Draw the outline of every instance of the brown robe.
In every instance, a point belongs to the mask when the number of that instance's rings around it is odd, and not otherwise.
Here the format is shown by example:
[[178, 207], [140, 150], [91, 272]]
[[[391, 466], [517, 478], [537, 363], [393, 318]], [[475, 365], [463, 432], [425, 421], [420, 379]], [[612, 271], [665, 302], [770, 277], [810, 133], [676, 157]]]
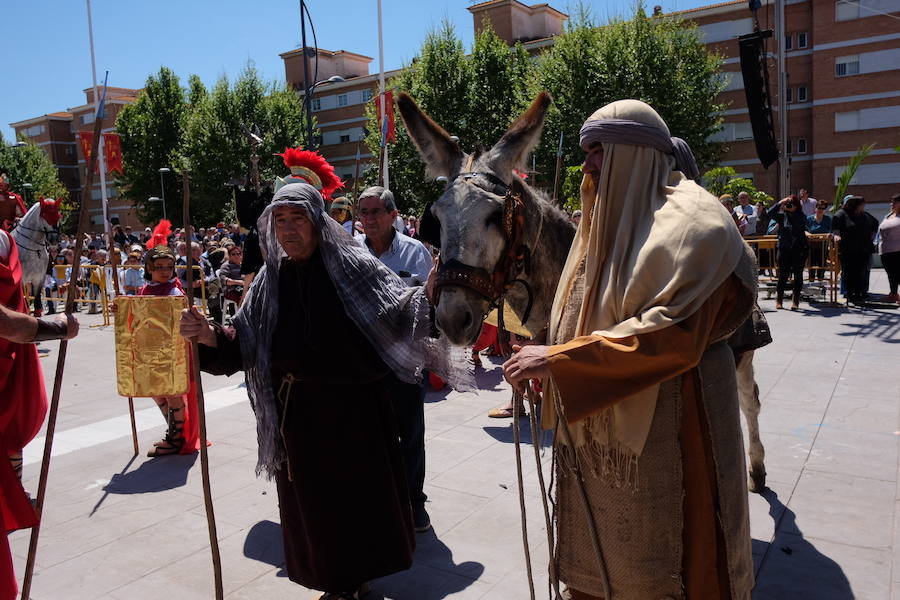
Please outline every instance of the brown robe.
[[[589, 496], [614, 600], [654, 600], [666, 597], [709, 600], [749, 598], [753, 582], [746, 483], [733, 358], [726, 344], [721, 340], [745, 318], [753, 301], [743, 277], [732, 276], [716, 290], [696, 313], [682, 322], [658, 331], [615, 340], [597, 336], [571, 338], [582, 294], [581, 276], [565, 309], [557, 340], [571, 340], [551, 347], [549, 354], [552, 377], [569, 422], [579, 421], [651, 385], [661, 384], [656, 409], [647, 442], [639, 460], [637, 488], [618, 487], [608, 478], [592, 475], [590, 465], [583, 465], [585, 487]], [[561, 580], [574, 590], [573, 599], [603, 598], [601, 578], [575, 476], [563, 466], [558, 467], [558, 571]]]
[[[361, 331], [349, 320], [318, 252], [306, 265], [283, 261], [280, 272], [278, 324], [272, 340], [272, 382], [281, 403], [281, 432], [288, 458], [276, 476], [287, 572], [290, 580], [310, 588], [333, 592], [353, 592], [364, 582], [411, 567], [415, 544], [410, 505], [389, 389], [394, 377]], [[217, 328], [217, 348], [201, 347], [201, 369], [216, 374], [230, 374], [241, 369], [240, 341], [233, 329]], [[281, 386], [288, 374], [294, 378], [293, 384]]]

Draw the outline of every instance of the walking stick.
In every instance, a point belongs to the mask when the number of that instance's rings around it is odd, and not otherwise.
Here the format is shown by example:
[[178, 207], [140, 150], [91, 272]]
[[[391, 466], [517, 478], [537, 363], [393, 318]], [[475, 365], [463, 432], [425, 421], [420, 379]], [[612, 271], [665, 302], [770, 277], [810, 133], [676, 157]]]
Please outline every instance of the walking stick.
[[[29, 600], [40, 529], [40, 522], [45, 498], [53, 441], [58, 413], [61, 388], [67, 353], [68, 340], [63, 339], [60, 343], [46, 430], [44, 448], [35, 506], [35, 512], [39, 520], [32, 528], [21, 594], [22, 600]], [[89, 214], [86, 206], [89, 199], [92, 188], [103, 119], [98, 117], [95, 121], [90, 157], [87, 161], [87, 170], [79, 210], [79, 217], [75, 241], [74, 256], [69, 278], [64, 312], [68, 318], [73, 312], [76, 296], [76, 282], [80, 274], [80, 259], [84, 241], [84, 235], [89, 222]]]
[[[221, 561], [211, 492], [208, 460], [206, 418], [204, 398], [199, 366], [199, 355], [197, 341], [190, 341], [191, 348], [192, 376], [194, 378], [197, 397], [200, 444], [201, 474], [213, 565], [215, 594], [216, 600], [223, 600], [223, 589]], [[193, 235], [193, 229], [190, 218], [190, 188], [189, 171], [183, 171], [183, 220], [188, 248], [186, 255], [186, 277], [187, 283], [186, 290], [189, 310], [193, 308], [193, 253], [190, 245]]]
[[[112, 267], [112, 271], [114, 294], [115, 297], [121, 296], [121, 292], [118, 275], [119, 252], [115, 250], [114, 240], [111, 230], [109, 231], [107, 243], [110, 250], [110, 263]], [[128, 396], [128, 403], [133, 445], [134, 456], [139, 455], [139, 448], [136, 425], [133, 397]], [[106, 288], [105, 283], [105, 278], [101, 277], [101, 282], [104, 282], [104, 289]], [[106, 306], [103, 310], [106, 311]]]

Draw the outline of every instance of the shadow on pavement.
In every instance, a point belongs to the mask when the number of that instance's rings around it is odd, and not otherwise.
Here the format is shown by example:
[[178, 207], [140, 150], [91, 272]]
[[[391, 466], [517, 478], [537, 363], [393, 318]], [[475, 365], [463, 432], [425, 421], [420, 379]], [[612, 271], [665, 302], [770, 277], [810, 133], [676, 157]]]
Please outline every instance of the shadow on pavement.
[[272, 521], [265, 520], [257, 523], [250, 529], [244, 542], [243, 551], [245, 557], [265, 563], [280, 568], [276, 575], [280, 577], [287, 577], [284, 567], [285, 562], [284, 557], [281, 525]]
[[774, 491], [768, 488], [761, 494], [770, 505], [769, 514], [775, 523], [775, 537], [771, 543], [753, 539], [753, 554], [757, 561], [756, 576], [757, 584], [753, 592], [753, 600], [782, 600], [788, 598], [814, 598], [818, 600], [851, 600], [855, 597], [851, 589], [849, 582], [842, 569], [835, 561], [823, 554], [804, 538], [796, 523], [796, 515], [782, 503]]
[[861, 323], [846, 323], [845, 326], [851, 329], [840, 333], [837, 335], [848, 336], [873, 337], [886, 343], [892, 344], [896, 344], [900, 343], [900, 314], [893, 312], [880, 312], [876, 311], [868, 314], [870, 318]]
[[187, 455], [173, 455], [146, 460], [134, 471], [114, 474], [109, 482], [103, 489], [106, 493], [117, 494], [134, 494], [158, 491], [184, 486], [187, 481], [188, 473], [198, 459], [199, 453], [194, 453]]
[[451, 549], [440, 540], [433, 530], [416, 535], [417, 548], [412, 569], [375, 580], [371, 584], [372, 592], [365, 596], [365, 600], [441, 600], [464, 590], [481, 577], [484, 571], [484, 564], [472, 561], [463, 562], [458, 564], [454, 561]]

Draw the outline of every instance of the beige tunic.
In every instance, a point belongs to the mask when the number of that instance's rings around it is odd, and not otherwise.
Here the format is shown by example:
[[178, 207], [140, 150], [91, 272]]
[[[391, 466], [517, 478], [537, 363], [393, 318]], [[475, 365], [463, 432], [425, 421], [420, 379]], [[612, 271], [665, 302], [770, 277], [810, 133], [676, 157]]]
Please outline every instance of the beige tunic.
[[[564, 312], [556, 341], [571, 340], [550, 348], [551, 373], [569, 421], [576, 422], [652, 384], [660, 384], [657, 406], [646, 446], [640, 456], [636, 487], [618, 487], [608, 478], [591, 474], [591, 465], [583, 464], [584, 482], [598, 530], [614, 600], [749, 598], [753, 580], [745, 470], [733, 358], [723, 339], [748, 315], [753, 296], [737, 276], [729, 279], [689, 319], [660, 331], [614, 340], [596, 336], [572, 337], [583, 292], [583, 275], [577, 280]], [[561, 580], [587, 597], [602, 598], [603, 586], [576, 478], [565, 466], [558, 466], [558, 572]]]

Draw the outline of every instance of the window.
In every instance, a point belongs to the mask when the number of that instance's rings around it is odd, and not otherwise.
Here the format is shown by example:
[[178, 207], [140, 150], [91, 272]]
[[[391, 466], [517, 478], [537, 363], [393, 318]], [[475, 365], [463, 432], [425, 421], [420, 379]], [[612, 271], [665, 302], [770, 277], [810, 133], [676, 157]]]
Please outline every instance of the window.
[[342, 94], [338, 95], [338, 106], [340, 107], [347, 106], [348, 104], [348, 98], [347, 94]]
[[65, 153], [66, 155], [70, 155], [74, 154], [74, 146], [66, 146], [65, 151]]
[[860, 7], [858, 2], [854, 0], [852, 1], [839, 0], [836, 4], [835, 11], [835, 21], [842, 21], [856, 19], [860, 18]]
[[95, 120], [95, 116], [93, 112], [90, 112], [80, 117], [81, 124], [89, 124], [94, 122]]
[[372, 90], [368, 89], [364, 90], [362, 90], [362, 102], [367, 102], [371, 99], [373, 94]]
[[851, 56], [838, 57], [835, 61], [835, 73], [837, 77], [849, 76], [852, 75], [859, 74], [860, 70], [859, 55], [849, 55]]
[[797, 141], [797, 154], [807, 154], [807, 140], [804, 138], [799, 138]]
[[797, 46], [801, 49], [808, 47], [808, 33], [804, 32], [800, 32], [802, 33], [798, 33], [798, 42]]
[[734, 124], [734, 137], [735, 141], [748, 140], [752, 140], [753, 136], [752, 127], [750, 122], [739, 122]]
[[792, 48], [792, 34], [787, 34], [785, 37], [785, 49], [787, 50], [791, 50]]
[[44, 132], [44, 126], [39, 124], [40, 125], [35, 125], [24, 130], [24, 134], [29, 137], [34, 137], [40, 135]]
[[797, 102], [803, 102], [807, 101], [808, 97], [807, 86], [799, 86], [797, 89]]
[[786, 102], [791, 103], [793, 100], [793, 88], [787, 86], [786, 91]]
[[350, 135], [348, 134], [342, 134], [344, 135], [340, 135], [340, 143], [348, 143], [352, 140], [350, 140]]
[[322, 110], [321, 109], [321, 98], [314, 98], [313, 97], [312, 102], [311, 110], [316, 111]]

